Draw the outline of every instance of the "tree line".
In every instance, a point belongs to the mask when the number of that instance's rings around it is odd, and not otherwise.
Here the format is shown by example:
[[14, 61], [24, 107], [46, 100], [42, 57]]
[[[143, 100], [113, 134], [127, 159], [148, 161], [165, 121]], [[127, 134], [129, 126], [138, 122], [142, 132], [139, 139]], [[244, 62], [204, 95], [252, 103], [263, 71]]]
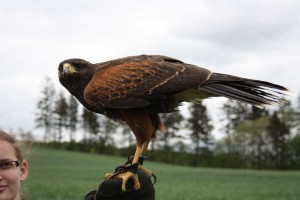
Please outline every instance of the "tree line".
[[[223, 114], [220, 121], [222, 125], [221, 131], [224, 135], [223, 139], [216, 140], [211, 133], [215, 128], [207, 108], [201, 100], [196, 104], [188, 104], [188, 110], [189, 116], [185, 116], [182, 112], [159, 114], [166, 127], [166, 131], [151, 143], [147, 157], [151, 160], [189, 166], [266, 169], [300, 169], [300, 94], [295, 106], [288, 99], [286, 104], [275, 110], [266, 110], [228, 99], [220, 108]], [[74, 97], [70, 95], [66, 98], [66, 94], [62, 92], [57, 92], [50, 78], [46, 78], [37, 103], [37, 109], [35, 121], [36, 127], [44, 130], [43, 143], [57, 148], [125, 156], [135, 151], [135, 143], [134, 138], [129, 128], [125, 125], [113, 121], [101, 115], [89, 111], [81, 106]], [[81, 141], [75, 140], [80, 132], [82, 136]]]

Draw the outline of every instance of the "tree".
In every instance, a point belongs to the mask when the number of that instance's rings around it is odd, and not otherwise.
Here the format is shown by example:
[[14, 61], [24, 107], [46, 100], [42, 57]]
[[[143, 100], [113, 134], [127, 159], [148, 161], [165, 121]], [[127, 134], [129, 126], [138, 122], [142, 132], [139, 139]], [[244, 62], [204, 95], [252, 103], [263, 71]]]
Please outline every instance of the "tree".
[[211, 133], [213, 127], [210, 121], [211, 121], [209, 116], [208, 115], [206, 106], [201, 101], [197, 103], [199, 104], [192, 104], [189, 108], [191, 115], [191, 116], [188, 120], [188, 126], [186, 127], [190, 128], [191, 132], [191, 137], [193, 141], [194, 145], [195, 157], [195, 166], [199, 166], [200, 162], [199, 161], [200, 154], [203, 157], [208, 157], [210, 144], [212, 138]]
[[[122, 127], [122, 134], [123, 136], [125, 141], [126, 141], [127, 140], [129, 148], [130, 146], [131, 148], [132, 144], [134, 144], [134, 139], [133, 134], [130, 128], [128, 127], [130, 126], [124, 125]], [[126, 143], [125, 142], [122, 144], [126, 145]]]
[[179, 136], [177, 132], [181, 129], [182, 125], [183, 117], [180, 112], [181, 111], [175, 111], [177, 112], [169, 113], [164, 113], [160, 114], [160, 117], [165, 126], [165, 132], [161, 135], [161, 139], [164, 143], [162, 148], [167, 149], [170, 145], [170, 139], [174, 138], [178, 138]]
[[271, 139], [272, 151], [272, 158], [273, 164], [276, 169], [285, 169], [287, 166], [287, 161], [288, 154], [287, 156], [288, 151], [287, 144], [287, 140], [290, 133], [290, 131], [288, 127], [285, 123], [285, 122], [281, 120], [278, 116], [278, 112], [276, 110], [271, 116], [269, 123], [266, 130], [269, 135]]
[[247, 120], [239, 123], [234, 132], [231, 136], [232, 143], [234, 151], [240, 156], [244, 163], [244, 167], [251, 168], [269, 168], [269, 160], [270, 148], [269, 146], [270, 140], [266, 132], [266, 128], [268, 124], [268, 117], [260, 117], [253, 120]]
[[[258, 119], [262, 117], [266, 117], [270, 114], [267, 110], [259, 108], [255, 106], [251, 105], [245, 103], [232, 100], [228, 100], [223, 106], [222, 108], [225, 115], [223, 119], [224, 122], [225, 120], [225, 125], [224, 129], [227, 134], [227, 139], [223, 141], [223, 146], [226, 145], [226, 149], [230, 152], [240, 156], [242, 156], [242, 160], [246, 160], [244, 159], [245, 151], [238, 152], [236, 148], [240, 145], [238, 144], [234, 144], [237, 142], [234, 140], [242, 136], [240, 136], [236, 135], [237, 128], [239, 125], [242, 126], [239, 128], [241, 131], [241, 128], [246, 126], [247, 132], [246, 130], [249, 141], [253, 140], [252, 141], [257, 139], [255, 135], [251, 134], [251, 132], [256, 132], [258, 130], [252, 131], [250, 127], [248, 130], [248, 126], [244, 123], [250, 120], [254, 120]], [[239, 132], [239, 134], [244, 134], [245, 130]], [[246, 147], [242, 148], [244, 150], [244, 148], [251, 148], [250, 146]], [[259, 120], [257, 122], [253, 124], [260, 123]], [[260, 126], [256, 126], [257, 129]], [[228, 135], [233, 135], [232, 137]], [[252, 137], [254, 138], [249, 138]]]
[[48, 137], [52, 130], [53, 126], [53, 115], [54, 107], [55, 89], [53, 84], [50, 78], [46, 76], [43, 88], [41, 92], [41, 96], [37, 104], [37, 110], [35, 119], [35, 123], [37, 128], [44, 128], [44, 142], [47, 143], [49, 138], [50, 137]]
[[35, 139], [33, 133], [30, 131], [26, 131], [21, 128], [19, 129], [18, 129], [16, 134], [21, 139], [19, 140], [25, 143], [30, 144], [35, 141]]
[[226, 124], [224, 129], [227, 134], [233, 133], [238, 124], [246, 120], [252, 120], [256, 119], [260, 117], [268, 116], [270, 114], [267, 110], [259, 108], [253, 105], [251, 105], [233, 100], [228, 100], [225, 103], [222, 108], [225, 115], [222, 121], [226, 121]]
[[247, 115], [247, 119], [252, 120], [253, 120], [263, 117], [268, 117], [269, 115], [269, 111], [266, 109], [257, 107], [257, 106], [252, 105], [248, 105], [250, 108], [249, 114]]
[[160, 140], [163, 141], [163, 149], [165, 153], [164, 154], [162, 160], [166, 162], [173, 162], [172, 150], [173, 152], [174, 150], [170, 144], [170, 140], [173, 139], [179, 140], [181, 137], [178, 133], [178, 132], [182, 127], [183, 116], [181, 115], [180, 111], [175, 111], [177, 112], [169, 113], [164, 113], [160, 114], [160, 117], [165, 126], [165, 130], [163, 134], [160, 136]]
[[291, 167], [295, 169], [300, 169], [300, 135], [298, 132], [298, 134], [289, 140], [289, 145], [291, 149], [291, 157], [292, 165]]
[[298, 116], [297, 108], [292, 107], [291, 101], [287, 100], [285, 100], [285, 104], [280, 106], [280, 107], [278, 111], [278, 117], [285, 123], [287, 127], [291, 130], [295, 128], [297, 129], [298, 123]]
[[297, 132], [300, 136], [300, 92], [297, 100], [297, 102], [295, 116], [296, 117], [295, 121], [296, 121]]
[[70, 131], [70, 141], [71, 143], [74, 139], [74, 135], [77, 129], [78, 119], [78, 103], [76, 99], [71, 95], [70, 94], [69, 101], [68, 111], [67, 113], [68, 127]]
[[87, 140], [86, 135], [86, 133], [88, 133], [91, 139], [93, 135], [97, 135], [99, 132], [99, 128], [100, 128], [98, 120], [98, 117], [96, 113], [90, 111], [85, 108], [83, 108], [82, 119], [82, 125], [84, 132], [84, 140]]
[[114, 146], [114, 141], [112, 136], [116, 131], [117, 127], [115, 123], [110, 119], [102, 115], [100, 115], [99, 125], [100, 127], [100, 136], [99, 136], [101, 152], [110, 154], [113, 152], [109, 152], [110, 150], [109, 146]]
[[[58, 139], [59, 143], [61, 143], [62, 135], [62, 130], [63, 128], [67, 128], [68, 124], [67, 125], [68, 109], [68, 105], [63, 93], [61, 92], [60, 91], [58, 99], [55, 102], [55, 107], [54, 111], [55, 117], [55, 125], [58, 131]], [[56, 137], [55, 140], [57, 139]]]
[[300, 168], [300, 92], [299, 95], [297, 99], [295, 113], [295, 121], [294, 119], [296, 130], [295, 128], [296, 133], [295, 133], [294, 137], [291, 138], [289, 142], [289, 147], [290, 145], [291, 150], [293, 165], [294, 168]]
[[225, 116], [224, 117], [221, 121], [225, 121], [225, 125], [224, 129], [226, 134], [228, 134], [232, 133], [237, 125], [242, 121], [246, 120], [248, 117], [249, 116], [245, 113], [248, 113], [249, 107], [248, 108], [247, 104], [243, 103], [233, 100], [227, 100], [224, 104], [222, 108], [223, 111]]

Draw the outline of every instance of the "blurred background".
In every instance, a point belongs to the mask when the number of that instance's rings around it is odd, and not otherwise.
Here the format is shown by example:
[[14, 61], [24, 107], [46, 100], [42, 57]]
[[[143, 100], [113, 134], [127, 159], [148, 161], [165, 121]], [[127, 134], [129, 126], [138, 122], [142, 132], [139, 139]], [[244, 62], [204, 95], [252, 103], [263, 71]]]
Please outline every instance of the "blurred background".
[[134, 150], [133, 137], [127, 127], [87, 111], [73, 99], [59, 83], [57, 67], [61, 61], [70, 58], [81, 58], [94, 63], [132, 55], [149, 54], [160, 54], [176, 58], [185, 62], [208, 68], [213, 71], [272, 82], [288, 87], [292, 92], [286, 99], [287, 105], [270, 109], [262, 110], [243, 104], [221, 98], [205, 100], [198, 105], [184, 104], [178, 112], [172, 115], [166, 114], [162, 117], [168, 129], [166, 133], [158, 136], [150, 146], [149, 159], [175, 164], [193, 166], [222, 167], [265, 169], [300, 169], [300, 83], [299, 79], [300, 69], [300, 17], [300, 2], [295, 0], [263, 0], [243, 1], [231, 0], [225, 1], [187, 0], [183, 1], [171, 0], [161, 1], [129, 0], [117, 1], [77, 0], [43, 1], [31, 0], [23, 1], [13, 0], [0, 2], [0, 92], [0, 128], [15, 135], [19, 140], [44, 144], [50, 147], [123, 156]]

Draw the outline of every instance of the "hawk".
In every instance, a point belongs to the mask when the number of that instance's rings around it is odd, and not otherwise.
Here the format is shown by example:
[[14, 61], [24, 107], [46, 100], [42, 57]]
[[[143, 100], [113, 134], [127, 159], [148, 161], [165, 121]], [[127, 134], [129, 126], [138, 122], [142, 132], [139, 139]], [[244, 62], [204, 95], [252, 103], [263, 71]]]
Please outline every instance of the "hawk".
[[[139, 56], [131, 56], [100, 63], [94, 64], [84, 60], [76, 58], [66, 60], [60, 63], [58, 68], [59, 74], [59, 81], [71, 94], [75, 96], [82, 105], [89, 110], [97, 113], [105, 115], [110, 118], [123, 121], [129, 126], [136, 138], [136, 149], [132, 163], [134, 164], [139, 162], [139, 157], [145, 154], [149, 143], [158, 130], [162, 130], [164, 126], [159, 117], [158, 113], [165, 113], [174, 111], [183, 102], [193, 102], [210, 97], [218, 97], [222, 96], [254, 105], [260, 107], [279, 104], [283, 104], [282, 96], [288, 89], [279, 85], [263, 81], [250, 79], [219, 73], [214, 73], [207, 69], [192, 65], [170, 57], [158, 55], [141, 55]], [[140, 186], [136, 173], [127, 172], [118, 176], [123, 179], [122, 184], [122, 190], [125, 190], [126, 181], [130, 178], [134, 179], [134, 188], [139, 190]], [[151, 176], [151, 171], [141, 166], [139, 167]]]

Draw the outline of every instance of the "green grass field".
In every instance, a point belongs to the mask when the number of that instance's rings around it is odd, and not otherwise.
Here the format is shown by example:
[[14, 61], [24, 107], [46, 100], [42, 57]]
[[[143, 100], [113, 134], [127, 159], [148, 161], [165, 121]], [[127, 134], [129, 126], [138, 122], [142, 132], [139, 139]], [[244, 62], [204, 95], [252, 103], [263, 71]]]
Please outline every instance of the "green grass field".
[[[146, 161], [144, 165], [151, 169], [158, 176], [158, 181], [155, 185], [156, 193], [156, 199], [161, 200], [266, 200], [300, 200], [300, 171], [266, 171], [244, 170], [215, 169], [182, 167]], [[84, 195], [89, 191], [96, 188], [105, 173], [113, 170], [115, 166], [125, 161], [125, 158], [107, 156], [54, 150], [39, 148], [33, 148], [30, 154], [29, 161], [29, 177], [24, 183], [24, 191], [27, 200], [81, 200]]]

